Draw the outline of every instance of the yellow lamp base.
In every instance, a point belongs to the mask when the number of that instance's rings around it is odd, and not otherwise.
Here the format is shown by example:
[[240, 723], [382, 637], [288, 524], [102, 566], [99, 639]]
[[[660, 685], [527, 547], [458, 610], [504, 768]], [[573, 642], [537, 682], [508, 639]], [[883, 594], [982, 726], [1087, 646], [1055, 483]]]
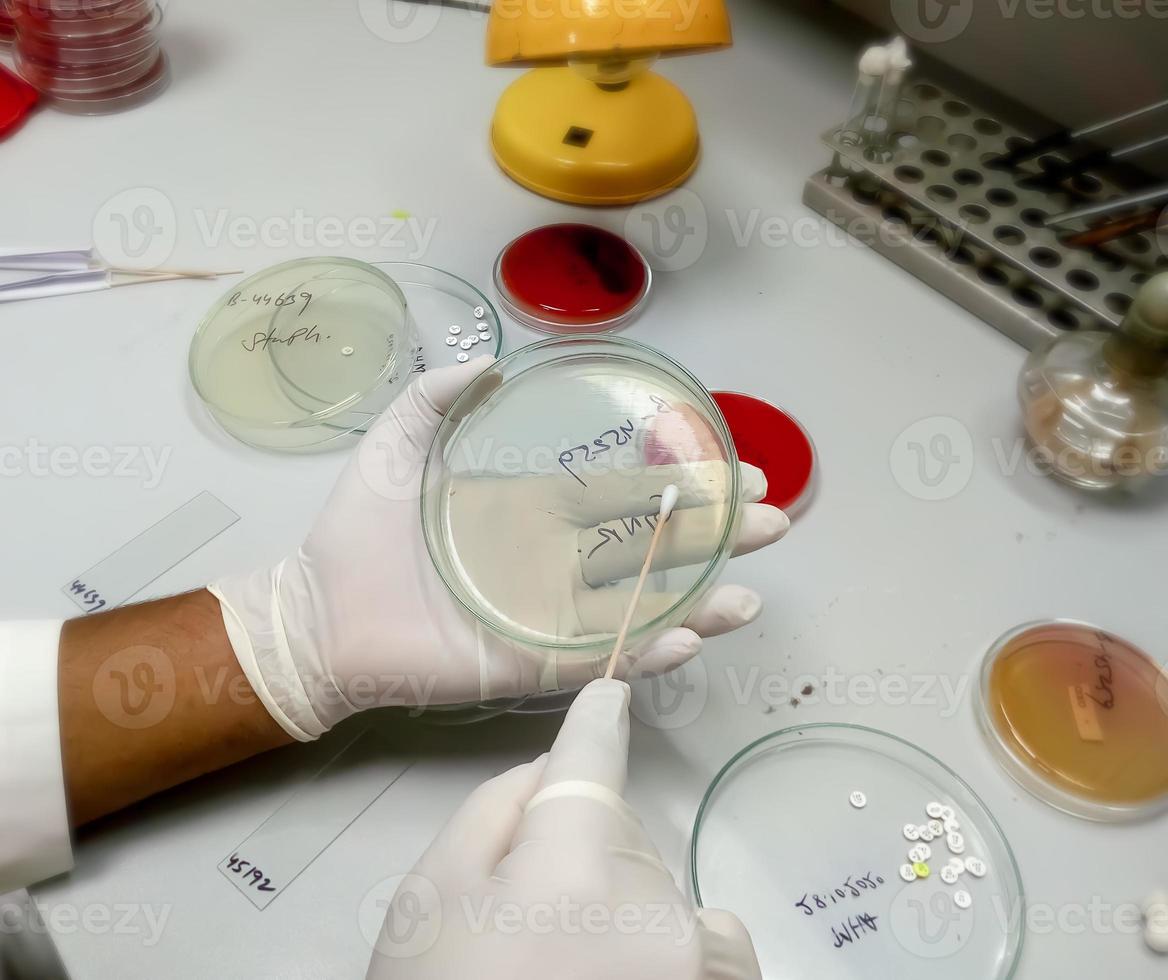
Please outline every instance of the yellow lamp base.
[[512, 179], [538, 194], [568, 203], [592, 205], [624, 205], [657, 196], [684, 182], [696, 167], [700, 151], [697, 124], [691, 104], [677, 87], [654, 72], [641, 72], [620, 89], [604, 89], [567, 67], [546, 67], [528, 71], [505, 90], [497, 105], [491, 131], [492, 150], [499, 165]]

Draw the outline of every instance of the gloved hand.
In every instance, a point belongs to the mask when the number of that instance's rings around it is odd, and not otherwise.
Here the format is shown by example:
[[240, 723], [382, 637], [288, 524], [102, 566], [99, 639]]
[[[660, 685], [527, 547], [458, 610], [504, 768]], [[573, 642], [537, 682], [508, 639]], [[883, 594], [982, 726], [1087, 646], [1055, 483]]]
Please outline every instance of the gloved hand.
[[[209, 587], [220, 600], [229, 639], [252, 688], [278, 723], [297, 740], [313, 739], [359, 709], [376, 706], [423, 706], [474, 702], [580, 687], [605, 670], [592, 661], [547, 668], [547, 660], [511, 645], [476, 621], [452, 597], [434, 568], [424, 541], [419, 514], [421, 476], [428, 451], [442, 417], [461, 391], [494, 362], [485, 357], [419, 376], [371, 428], [351, 458], [303, 546], [273, 568], [223, 579]], [[621, 658], [620, 677], [637, 661], [639, 674], [662, 673], [697, 655], [703, 638], [735, 629], [755, 619], [762, 605], [756, 593], [737, 586], [713, 588], [680, 628], [667, 630]], [[747, 553], [781, 538], [790, 524], [780, 510], [756, 503], [745, 504], [735, 554]], [[625, 606], [581, 588], [575, 604], [579, 631], [616, 633]], [[744, 464], [743, 492], [752, 502], [761, 499], [767, 487], [760, 471]], [[540, 593], [541, 584], [563, 576], [536, 576], [526, 585], [533, 600], [563, 606], [567, 597]], [[571, 560], [580, 561], [573, 542]]]
[[760, 970], [749, 935], [734, 914], [715, 910], [694, 910], [669, 874], [639, 821], [622, 797], [627, 774], [629, 689], [623, 681], [597, 679], [578, 694], [549, 755], [496, 777], [475, 791], [398, 886], [376, 941], [367, 980], [511, 980], [544, 976], [564, 980], [631, 978], [646, 980], [759, 980]]

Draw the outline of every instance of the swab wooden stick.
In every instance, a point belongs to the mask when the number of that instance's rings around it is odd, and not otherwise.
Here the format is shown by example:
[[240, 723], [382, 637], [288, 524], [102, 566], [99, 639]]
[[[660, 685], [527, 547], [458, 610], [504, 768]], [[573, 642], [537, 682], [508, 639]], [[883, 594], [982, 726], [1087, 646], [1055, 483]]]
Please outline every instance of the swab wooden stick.
[[626, 612], [623, 623], [618, 634], [613, 648], [605, 675], [606, 680], [613, 677], [618, 659], [626, 639], [633, 615], [640, 598], [655, 552], [662, 531], [678, 501], [679, 491], [676, 485], [671, 484], [666, 486], [662, 493], [657, 523], [648, 548], [647, 553]]

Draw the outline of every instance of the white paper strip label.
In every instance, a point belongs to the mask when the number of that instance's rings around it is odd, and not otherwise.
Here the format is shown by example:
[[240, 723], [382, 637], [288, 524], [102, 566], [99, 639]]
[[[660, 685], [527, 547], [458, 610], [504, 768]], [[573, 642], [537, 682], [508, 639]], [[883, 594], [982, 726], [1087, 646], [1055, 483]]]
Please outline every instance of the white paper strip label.
[[386, 749], [376, 732], [366, 731], [351, 742], [249, 836], [218, 864], [219, 871], [257, 908], [263, 910], [287, 887], [412, 765], [388, 758]]
[[204, 491], [134, 538], [93, 567], [77, 576], [61, 588], [86, 614], [115, 607], [131, 598], [164, 573], [238, 521], [240, 517], [212, 494]]

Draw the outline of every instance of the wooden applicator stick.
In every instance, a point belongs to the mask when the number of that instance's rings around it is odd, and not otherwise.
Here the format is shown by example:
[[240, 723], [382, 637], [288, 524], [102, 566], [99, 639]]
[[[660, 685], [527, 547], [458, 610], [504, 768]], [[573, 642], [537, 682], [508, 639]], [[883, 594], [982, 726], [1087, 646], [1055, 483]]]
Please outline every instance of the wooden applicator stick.
[[626, 639], [633, 615], [638, 603], [663, 529], [678, 501], [679, 491], [677, 486], [670, 484], [662, 492], [657, 524], [654, 530], [643, 565], [641, 569], [622, 625], [616, 639], [605, 675], [606, 680], [613, 677], [618, 659]]

